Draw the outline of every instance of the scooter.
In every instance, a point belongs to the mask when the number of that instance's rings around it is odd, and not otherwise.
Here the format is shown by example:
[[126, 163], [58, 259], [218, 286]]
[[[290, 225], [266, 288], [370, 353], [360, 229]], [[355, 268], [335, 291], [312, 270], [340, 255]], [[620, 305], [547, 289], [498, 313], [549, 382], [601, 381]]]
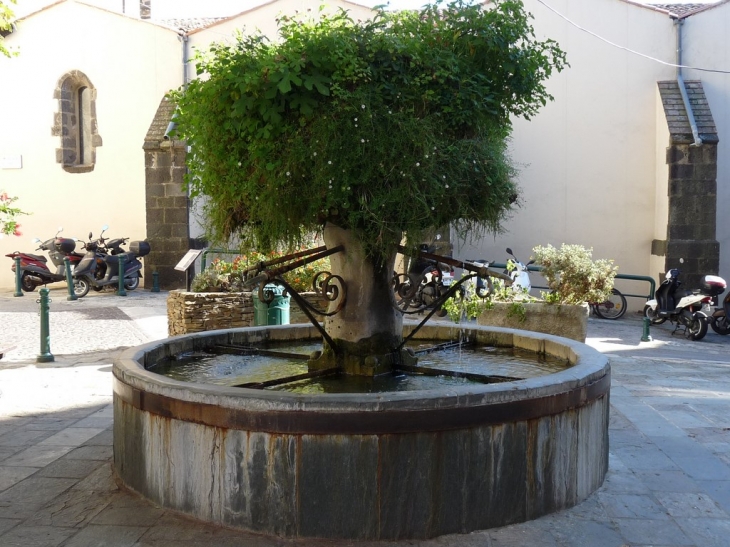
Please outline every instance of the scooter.
[[508, 259], [507, 264], [507, 268], [505, 272], [511, 278], [513, 282], [511, 287], [514, 292], [528, 294], [531, 289], [531, 284], [528, 267], [534, 263], [532, 259], [526, 264], [519, 261], [513, 253], [512, 249], [508, 247], [506, 251], [512, 258]]
[[730, 292], [728, 292], [724, 299], [721, 307], [717, 307], [713, 313], [710, 319], [711, 320], [710, 325], [714, 332], [721, 335], [726, 335], [730, 334]]
[[668, 271], [663, 282], [657, 290], [654, 299], [648, 301], [644, 308], [644, 316], [654, 324], [660, 324], [668, 320], [675, 325], [674, 333], [683, 325], [685, 335], [692, 340], [701, 340], [707, 334], [709, 318], [705, 311], [714, 297], [722, 293], [725, 286], [724, 280], [716, 276], [704, 276], [702, 289], [693, 291], [689, 290], [679, 290], [680, 283], [679, 278], [680, 271], [675, 268]]
[[[54, 237], [43, 242], [38, 237], [33, 240], [40, 245], [36, 250], [47, 251], [55, 268], [51, 270], [47, 264], [47, 257], [40, 255], [18, 252], [4, 255], [14, 260], [11, 270], [15, 273], [15, 258], [20, 256], [21, 280], [21, 289], [26, 292], [31, 292], [41, 285], [66, 281], [64, 257], [68, 257], [73, 268], [80, 261], [83, 255], [75, 252], [76, 243], [74, 239], [57, 237], [64, 229], [60, 227]], [[83, 297], [82, 288], [74, 283], [74, 292], [77, 297]]]
[[[142, 265], [137, 258], [145, 256], [151, 251], [148, 243], [144, 241], [135, 241], [130, 244], [130, 252], [122, 252], [115, 255], [111, 254], [99, 254], [99, 248], [105, 248], [103, 234], [108, 226], [104, 226], [102, 233], [96, 240], [92, 239], [94, 234], [89, 233], [89, 240], [85, 245], [86, 253], [74, 271], [74, 277], [80, 285], [85, 296], [92, 287], [96, 290], [119, 283], [119, 261], [124, 259], [124, 287], [128, 290], [133, 290], [138, 287], [140, 278], [142, 277], [141, 270]], [[105, 268], [104, 275], [97, 279], [97, 261], [101, 258]]]

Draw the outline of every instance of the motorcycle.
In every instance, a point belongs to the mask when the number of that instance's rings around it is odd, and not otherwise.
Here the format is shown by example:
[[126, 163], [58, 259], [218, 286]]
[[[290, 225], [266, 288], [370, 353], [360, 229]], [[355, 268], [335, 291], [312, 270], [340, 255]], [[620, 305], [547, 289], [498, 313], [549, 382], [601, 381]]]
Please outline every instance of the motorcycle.
[[[721, 307], [717, 307], [712, 314], [710, 325], [714, 332], [721, 335], [726, 335], [730, 334], [730, 292], [728, 292], [724, 299]], [[725, 287], [723, 284], [723, 291]]]
[[654, 299], [648, 301], [644, 308], [644, 316], [654, 324], [660, 324], [668, 320], [675, 325], [675, 332], [683, 325], [686, 337], [692, 340], [701, 340], [707, 334], [709, 318], [706, 312], [713, 298], [722, 293], [725, 286], [724, 280], [716, 276], [704, 276], [702, 288], [698, 290], [678, 290], [681, 284], [679, 280], [680, 270], [671, 268], [666, 274], [665, 279], [657, 290]]
[[[102, 234], [108, 228], [105, 224], [99, 237], [94, 241], [92, 233], [89, 233], [89, 240], [85, 245], [86, 253], [74, 271], [74, 277], [80, 285], [84, 295], [92, 288], [99, 290], [119, 283], [119, 262], [124, 258], [124, 287], [128, 290], [135, 290], [139, 285], [139, 280], [142, 276], [141, 271], [142, 263], [137, 259], [150, 253], [150, 245], [144, 241], [131, 241], [129, 253], [121, 250], [116, 254], [110, 254]], [[103, 267], [103, 275], [97, 274]], [[102, 266], [98, 267], [101, 260]]]
[[[74, 239], [57, 237], [64, 229], [60, 227], [54, 237], [42, 242], [38, 237], [33, 240], [39, 244], [37, 251], [47, 251], [52, 263], [55, 267], [52, 271], [47, 264], [48, 259], [44, 256], [17, 251], [13, 253], [4, 255], [14, 260], [11, 269], [15, 273], [15, 258], [20, 256], [21, 280], [21, 289], [25, 292], [33, 292], [38, 286], [53, 283], [66, 281], [65, 265], [64, 258], [69, 257], [72, 267], [78, 264], [83, 255], [74, 251], [77, 243]], [[77, 297], [84, 297], [83, 288], [74, 282], [74, 292]]]

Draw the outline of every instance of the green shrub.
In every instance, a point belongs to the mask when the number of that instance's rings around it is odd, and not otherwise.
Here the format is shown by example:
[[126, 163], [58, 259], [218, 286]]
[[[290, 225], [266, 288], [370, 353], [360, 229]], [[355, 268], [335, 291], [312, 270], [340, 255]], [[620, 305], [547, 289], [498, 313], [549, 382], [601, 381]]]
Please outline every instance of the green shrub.
[[612, 261], [604, 259], [593, 261], [592, 256], [592, 250], [579, 245], [562, 244], [559, 249], [550, 245], [534, 247], [533, 251], [536, 261], [542, 268], [541, 274], [545, 277], [551, 292], [543, 295], [546, 301], [562, 304], [581, 304], [585, 302], [603, 302], [609, 299], [611, 295], [617, 270]]

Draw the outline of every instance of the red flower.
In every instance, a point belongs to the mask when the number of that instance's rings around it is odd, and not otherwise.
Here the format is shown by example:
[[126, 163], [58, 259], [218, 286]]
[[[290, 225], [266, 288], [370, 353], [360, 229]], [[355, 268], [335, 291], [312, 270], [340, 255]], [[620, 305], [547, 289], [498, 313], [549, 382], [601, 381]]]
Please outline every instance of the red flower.
[[20, 228], [20, 224], [16, 224], [15, 227], [13, 235], [17, 236], [21, 236], [22, 234], [22, 232], [18, 229]]
[[0, 196], [0, 201], [9, 201], [10, 199], [7, 193], [5, 192], [3, 192]]

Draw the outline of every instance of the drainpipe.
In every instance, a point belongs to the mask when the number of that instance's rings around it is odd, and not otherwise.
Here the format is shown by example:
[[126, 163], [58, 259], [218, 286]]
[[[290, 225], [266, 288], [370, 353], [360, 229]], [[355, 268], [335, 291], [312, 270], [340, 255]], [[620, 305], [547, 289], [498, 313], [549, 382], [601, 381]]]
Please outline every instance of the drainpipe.
[[682, 55], [682, 27], [684, 23], [684, 19], [679, 18], [674, 21], [677, 29], [677, 80], [679, 89], [681, 94], [693, 135], [694, 143], [690, 146], [699, 146], [703, 144], [698, 132], [698, 129], [692, 108], [687, 93], [685, 83], [682, 76], [682, 66], [683, 62]]
[[183, 89], [187, 89], [188, 79], [188, 63], [189, 59], [188, 50], [188, 34], [182, 32], [179, 37], [182, 43], [182, 79]]

